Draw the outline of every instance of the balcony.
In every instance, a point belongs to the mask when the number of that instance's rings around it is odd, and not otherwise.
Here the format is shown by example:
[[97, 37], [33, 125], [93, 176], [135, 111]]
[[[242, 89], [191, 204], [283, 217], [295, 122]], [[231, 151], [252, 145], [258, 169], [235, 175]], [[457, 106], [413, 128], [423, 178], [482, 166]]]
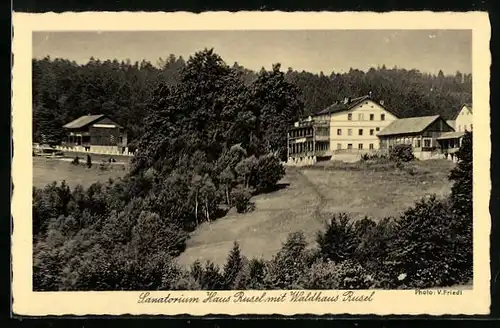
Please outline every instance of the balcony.
[[330, 136], [328, 135], [316, 135], [315, 138], [316, 141], [328, 141], [330, 140]]

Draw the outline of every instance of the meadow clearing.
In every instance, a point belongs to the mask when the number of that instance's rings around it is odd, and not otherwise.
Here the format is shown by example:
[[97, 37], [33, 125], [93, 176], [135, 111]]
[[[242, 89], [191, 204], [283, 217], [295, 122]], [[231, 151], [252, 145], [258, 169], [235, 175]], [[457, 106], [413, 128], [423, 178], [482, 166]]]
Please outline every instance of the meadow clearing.
[[188, 265], [198, 258], [202, 262], [209, 260], [222, 266], [235, 240], [239, 243], [243, 254], [249, 258], [255, 257], [268, 259], [279, 250], [289, 233], [303, 230], [312, 247], [318, 230], [323, 229], [325, 221], [335, 212], [346, 212], [357, 218], [363, 218], [365, 215], [377, 220], [388, 216], [397, 216], [421, 198], [434, 193], [439, 197], [448, 195], [452, 184], [448, 179], [448, 175], [455, 163], [445, 160], [430, 160], [408, 163], [403, 170], [377, 168], [364, 166], [360, 163], [346, 164], [328, 163], [307, 168], [296, 168], [288, 167], [286, 177], [280, 182], [284, 188], [272, 193], [260, 195], [254, 198], [256, 207], [254, 211], [244, 214], [237, 214], [235, 210], [231, 210], [226, 217], [211, 223], [205, 223], [195, 230], [188, 241], [186, 251], [179, 256], [180, 264]]
[[[226, 216], [213, 222], [200, 225], [191, 235], [185, 251], [178, 258], [180, 264], [189, 265], [198, 258], [202, 262], [209, 260], [222, 266], [235, 240], [239, 243], [243, 254], [249, 258], [255, 257], [268, 259], [280, 249], [282, 243], [289, 233], [302, 230], [313, 246], [317, 231], [322, 229], [325, 221], [331, 217], [331, 213], [346, 212], [359, 219], [367, 216], [376, 220], [389, 216], [397, 216], [421, 198], [434, 193], [439, 197], [446, 196], [450, 191], [451, 183], [448, 179], [449, 172], [455, 164], [446, 160], [430, 160], [407, 163], [403, 169], [398, 169], [365, 165], [361, 162], [348, 164], [332, 162], [320, 163], [313, 167], [296, 168], [286, 167], [286, 175], [280, 182], [280, 189], [274, 192], [258, 195], [252, 199], [255, 203], [255, 211], [243, 214], [239, 214], [232, 208]], [[76, 166], [66, 161], [34, 157], [33, 162], [33, 184], [37, 187], [43, 187], [55, 180], [59, 182], [65, 180], [71, 188], [78, 184], [87, 187], [96, 181], [104, 181], [122, 176], [126, 173], [123, 165], [115, 164], [110, 170], [99, 170], [99, 162], [95, 162], [92, 168], [87, 168], [82, 165]]]
[[79, 184], [86, 188], [96, 181], [105, 181], [111, 178], [115, 178], [123, 176], [126, 172], [126, 166], [122, 164], [115, 164], [111, 166], [109, 170], [101, 170], [99, 167], [100, 162], [95, 158], [93, 156], [93, 165], [90, 169], [84, 166], [85, 161], [85, 157], [81, 156], [80, 161], [81, 165], [77, 166], [68, 161], [60, 159], [51, 159], [43, 157], [33, 157], [33, 186], [35, 187], [42, 188], [54, 181], [60, 182], [64, 180], [72, 188]]

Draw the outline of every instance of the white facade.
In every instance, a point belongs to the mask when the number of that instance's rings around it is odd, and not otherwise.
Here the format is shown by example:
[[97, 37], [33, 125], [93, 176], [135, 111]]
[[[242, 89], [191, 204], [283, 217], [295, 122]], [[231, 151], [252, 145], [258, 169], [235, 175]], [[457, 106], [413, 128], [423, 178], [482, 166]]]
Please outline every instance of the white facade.
[[472, 108], [466, 105], [464, 105], [461, 109], [457, 116], [455, 120], [455, 131], [461, 132], [468, 131], [472, 131], [473, 127], [473, 119]]
[[381, 131], [393, 121], [397, 119], [396, 116], [385, 109], [379, 104], [373, 100], [367, 99], [349, 110], [333, 113], [329, 115], [330, 125], [330, 152], [346, 150], [363, 151], [376, 150], [380, 148], [380, 142], [376, 134]]

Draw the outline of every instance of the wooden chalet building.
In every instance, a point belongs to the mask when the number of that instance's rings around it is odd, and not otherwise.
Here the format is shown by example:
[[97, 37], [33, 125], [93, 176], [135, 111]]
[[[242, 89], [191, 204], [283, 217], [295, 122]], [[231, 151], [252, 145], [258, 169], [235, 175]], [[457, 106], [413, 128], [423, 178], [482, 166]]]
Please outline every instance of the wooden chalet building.
[[439, 114], [433, 116], [417, 117], [398, 119], [394, 121], [384, 129], [377, 134], [380, 141], [381, 148], [389, 150], [394, 146], [398, 144], [411, 144], [416, 157], [420, 159], [427, 159], [435, 157], [442, 157], [444, 153], [438, 139], [447, 134], [455, 131]]
[[75, 120], [64, 125], [63, 127], [66, 132], [66, 139], [63, 143], [63, 148], [68, 148], [74, 151], [80, 151], [96, 153], [119, 154], [128, 153], [127, 142], [127, 132], [124, 127], [114, 121], [106, 115], [100, 114], [98, 115], [88, 115], [82, 116]]

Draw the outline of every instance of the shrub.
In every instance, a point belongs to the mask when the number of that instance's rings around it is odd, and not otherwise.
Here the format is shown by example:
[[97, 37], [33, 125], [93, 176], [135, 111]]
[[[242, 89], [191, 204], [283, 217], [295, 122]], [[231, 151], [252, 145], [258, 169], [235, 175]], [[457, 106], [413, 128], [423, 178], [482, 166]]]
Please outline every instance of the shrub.
[[252, 290], [258, 290], [265, 289], [264, 280], [266, 273], [266, 261], [259, 259], [253, 258], [255, 259], [250, 260], [248, 264], [248, 278], [246, 282], [246, 288]]
[[198, 259], [191, 265], [190, 270], [190, 274], [193, 279], [199, 287], [199, 289], [206, 290], [220, 290], [224, 289], [223, 275], [221, 274], [220, 269], [217, 265], [210, 261], [206, 261], [205, 265], [204, 267]]
[[158, 252], [162, 251], [172, 256], [178, 256], [185, 248], [185, 243], [187, 239], [187, 233], [174, 224], [161, 218], [158, 214], [149, 212], [141, 212], [138, 218], [135, 226], [132, 231], [132, 244], [140, 254], [145, 254]]
[[33, 199], [32, 203], [33, 215], [33, 219], [32, 223], [33, 227], [33, 236], [37, 238], [45, 233], [47, 229], [47, 226], [52, 218], [58, 217], [61, 215], [68, 215], [68, 207], [71, 200], [71, 190], [64, 180], [59, 186], [55, 181], [53, 183], [46, 185], [43, 189], [33, 188]]
[[361, 155], [361, 160], [365, 162], [369, 161], [373, 161], [379, 163], [383, 163], [387, 161], [388, 159], [387, 155], [385, 153], [381, 152], [376, 152], [378, 153], [365, 153]]
[[318, 232], [316, 241], [318, 245], [320, 257], [326, 260], [330, 260], [336, 262], [340, 262], [351, 258], [359, 245], [359, 240], [352, 220], [348, 214], [344, 213], [335, 214], [330, 221], [325, 224], [325, 231]]
[[392, 147], [389, 153], [389, 157], [394, 160], [404, 162], [408, 162], [414, 160], [415, 157], [413, 153], [412, 145], [408, 144], [399, 144]]
[[300, 283], [303, 288], [308, 289], [369, 289], [375, 284], [374, 280], [360, 264], [349, 260], [339, 263], [335, 263], [331, 261], [325, 261], [320, 259], [314, 263], [302, 278]]
[[285, 169], [282, 164], [279, 158], [271, 154], [259, 157], [256, 167], [256, 172], [253, 178], [252, 185], [259, 191], [263, 191], [272, 190], [280, 180], [284, 177], [285, 173]]
[[[401, 285], [412, 288], [421, 288], [441, 286], [448, 286], [462, 282], [462, 276], [457, 270], [457, 257], [456, 242], [452, 227], [453, 217], [446, 202], [438, 200], [434, 196], [418, 202], [404, 213], [397, 221], [394, 233], [394, 238], [388, 258], [388, 272], [396, 285]], [[406, 278], [399, 280], [395, 279], [402, 274]]]
[[175, 267], [172, 263], [173, 260], [166, 254], [162, 252], [150, 254], [139, 254], [133, 247], [127, 246], [117, 246], [110, 252], [101, 247], [98, 243], [88, 251], [74, 256], [67, 269], [66, 289], [71, 290], [156, 290], [161, 289], [165, 281], [165, 272], [173, 272], [167, 268]]
[[251, 182], [254, 178], [254, 173], [255, 173], [258, 162], [257, 158], [253, 154], [251, 157], [245, 158], [238, 163], [235, 167], [235, 171], [238, 177], [238, 181], [245, 187], [250, 187]]
[[358, 263], [363, 263], [365, 268], [374, 274], [379, 271], [385, 271], [385, 266], [384, 262], [386, 259], [392, 246], [391, 245], [394, 236], [395, 224], [394, 220], [391, 218], [385, 218], [375, 223], [368, 219], [370, 223], [362, 223], [359, 220], [356, 225], [358, 235], [360, 242], [354, 256]]
[[46, 242], [39, 242], [33, 246], [33, 290], [38, 291], [58, 291], [61, 283], [63, 264], [64, 264], [63, 255], [60, 251], [59, 247], [54, 247]]
[[306, 249], [307, 243], [304, 234], [301, 232], [296, 232], [290, 234], [280, 250], [267, 265], [267, 271], [264, 280], [265, 287], [276, 289], [293, 289], [298, 286], [301, 277], [305, 274], [309, 267]]
[[234, 204], [238, 213], [244, 213], [248, 211], [252, 208], [252, 203], [250, 202], [252, 195], [252, 190], [248, 188], [244, 187], [240, 185], [235, 188], [231, 191], [231, 203]]
[[454, 261], [450, 266], [461, 278], [467, 280], [472, 279], [473, 263], [473, 196], [472, 192], [473, 184], [473, 156], [472, 133], [467, 131], [462, 140], [462, 145], [457, 153], [458, 163], [451, 172], [449, 178], [453, 181], [452, 192], [450, 198], [450, 205], [454, 218], [450, 225], [451, 232], [449, 238], [455, 241], [456, 255], [452, 258]]
[[466, 132], [462, 140], [462, 144], [458, 152], [457, 151], [458, 162], [454, 169], [451, 172], [449, 178], [453, 182], [451, 198], [452, 208], [457, 215], [464, 215], [472, 218], [472, 204], [473, 168], [472, 162], [473, 158], [472, 136], [472, 132]]

